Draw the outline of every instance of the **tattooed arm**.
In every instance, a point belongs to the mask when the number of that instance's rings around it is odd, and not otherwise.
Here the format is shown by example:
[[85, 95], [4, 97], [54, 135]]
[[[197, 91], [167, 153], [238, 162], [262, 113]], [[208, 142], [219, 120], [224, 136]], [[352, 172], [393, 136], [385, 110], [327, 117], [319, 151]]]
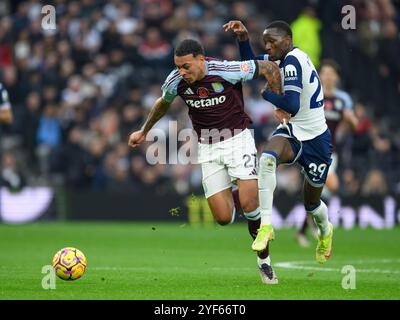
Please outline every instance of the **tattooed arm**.
[[166, 101], [161, 97], [156, 100], [156, 101], [149, 114], [141, 130], [146, 134], [147, 134], [150, 129], [166, 114], [170, 106], [170, 103]]
[[266, 85], [263, 90], [270, 90], [278, 94], [282, 94], [282, 84], [280, 70], [278, 66], [274, 62], [270, 61], [260, 60], [255, 61], [258, 65], [258, 74], [259, 76], [263, 76], [267, 81]]
[[[270, 90], [275, 93], [281, 95], [283, 91], [282, 88], [281, 76], [279, 67], [273, 62], [269, 61], [257, 61], [258, 65], [258, 76], [264, 76], [267, 82], [262, 91], [262, 95], [266, 91]], [[291, 117], [289, 113], [282, 109], [276, 108], [274, 112], [275, 118], [281, 123], [288, 123]]]
[[[269, 61], [257, 61], [259, 70], [258, 74], [265, 77], [267, 81], [267, 85], [263, 88], [262, 95], [264, 99], [270, 102], [279, 108], [281, 115], [282, 111], [286, 113], [288, 117], [285, 117], [286, 122], [289, 120], [290, 116], [295, 116], [298, 111], [300, 107], [300, 93], [292, 90], [284, 91], [283, 92], [280, 71], [279, 67], [273, 62]], [[279, 120], [284, 117], [276, 115]]]
[[141, 129], [132, 133], [129, 137], [128, 145], [133, 148], [137, 147], [144, 141], [147, 134], [154, 125], [165, 115], [168, 110], [170, 106], [170, 102], [165, 101], [161, 96], [156, 101], [149, 114], [144, 124]]

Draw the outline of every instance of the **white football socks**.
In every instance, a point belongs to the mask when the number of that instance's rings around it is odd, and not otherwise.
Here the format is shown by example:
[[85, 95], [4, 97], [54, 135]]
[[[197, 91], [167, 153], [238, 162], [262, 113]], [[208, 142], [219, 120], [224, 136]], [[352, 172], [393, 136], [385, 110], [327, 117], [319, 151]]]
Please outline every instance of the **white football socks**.
[[259, 199], [261, 211], [261, 225], [271, 224], [272, 209], [273, 201], [273, 194], [276, 187], [276, 157], [269, 153], [263, 153], [260, 158], [259, 171], [258, 183], [259, 191]]
[[245, 217], [246, 217], [246, 219], [254, 221], [258, 220], [260, 217], [260, 207], [257, 208], [257, 209], [251, 212], [243, 212]]
[[325, 203], [321, 200], [319, 206], [313, 210], [311, 211], [307, 211], [308, 214], [311, 214], [317, 226], [320, 231], [322, 237], [325, 237], [329, 232], [329, 224], [328, 213], [328, 209]]

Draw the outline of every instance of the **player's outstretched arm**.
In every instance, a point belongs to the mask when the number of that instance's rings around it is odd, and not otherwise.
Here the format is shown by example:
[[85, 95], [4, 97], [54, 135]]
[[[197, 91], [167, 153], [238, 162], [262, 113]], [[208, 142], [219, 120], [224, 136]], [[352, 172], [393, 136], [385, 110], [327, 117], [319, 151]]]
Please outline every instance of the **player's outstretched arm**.
[[144, 141], [147, 134], [150, 130], [167, 112], [170, 106], [170, 102], [165, 101], [161, 96], [156, 101], [149, 114], [144, 124], [140, 130], [134, 132], [129, 136], [128, 145], [133, 148], [137, 147]]

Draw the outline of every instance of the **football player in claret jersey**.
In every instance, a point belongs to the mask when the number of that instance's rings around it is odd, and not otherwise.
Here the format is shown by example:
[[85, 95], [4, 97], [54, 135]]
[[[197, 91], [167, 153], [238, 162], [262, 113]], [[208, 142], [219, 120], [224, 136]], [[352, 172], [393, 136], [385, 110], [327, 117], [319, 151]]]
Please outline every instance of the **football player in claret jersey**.
[[[327, 125], [331, 132], [333, 148], [332, 161], [328, 173], [322, 196], [325, 200], [329, 200], [332, 194], [336, 193], [339, 187], [339, 179], [336, 172], [338, 164], [338, 156], [336, 153], [336, 136], [337, 128], [344, 123], [348, 123], [353, 130], [358, 126], [358, 120], [353, 111], [353, 103], [351, 98], [348, 93], [338, 88], [338, 86], [340, 79], [340, 67], [333, 59], [326, 59], [321, 61], [318, 72], [320, 77], [324, 94], [325, 117], [327, 121]], [[301, 246], [308, 246], [309, 242], [306, 235], [307, 227], [311, 221], [305, 219], [302, 226], [297, 233], [296, 238]]]
[[256, 59], [277, 61], [283, 75], [283, 95], [276, 94], [267, 88], [262, 94], [263, 98], [278, 107], [275, 114], [281, 123], [270, 138], [260, 158], [258, 183], [259, 187], [259, 198], [261, 210], [261, 225], [252, 247], [255, 251], [264, 250], [268, 245], [269, 241], [274, 239], [274, 233], [271, 221], [273, 199], [273, 195], [276, 185], [276, 167], [280, 164], [291, 164], [296, 162], [301, 166], [304, 177], [304, 204], [307, 213], [312, 216], [317, 225], [319, 232], [316, 254], [316, 260], [320, 263], [324, 263], [330, 258], [332, 251], [333, 226], [328, 220], [328, 208], [321, 199], [321, 195], [331, 161], [332, 146], [331, 141], [331, 135], [326, 123], [324, 112], [324, 97], [319, 76], [307, 54], [298, 48], [293, 46], [292, 33], [289, 25], [283, 21], [275, 21], [268, 25], [263, 33], [263, 38], [266, 54], [256, 57], [250, 47], [247, 30], [241, 21], [230, 21], [223, 26], [226, 31], [232, 30], [238, 37], [240, 50], [242, 59]]
[[[242, 82], [252, 79], [261, 75], [268, 81], [268, 85], [277, 93], [281, 92], [281, 84], [280, 71], [273, 62], [265, 61], [222, 61], [205, 57], [204, 50], [199, 42], [188, 39], [181, 42], [176, 48], [174, 54], [174, 61], [176, 68], [169, 74], [162, 87], [162, 97], [157, 99], [147, 119], [141, 129], [132, 133], [129, 138], [128, 145], [134, 148], [145, 141], [146, 135], [156, 122], [165, 115], [175, 97], [180, 96], [188, 106], [188, 113], [198, 138], [198, 161], [201, 165], [204, 192], [215, 220], [223, 226], [234, 221], [236, 210], [232, 193], [232, 182], [236, 181], [238, 188], [240, 205], [248, 222], [249, 233], [255, 239], [261, 222], [258, 198], [257, 175], [257, 152], [253, 136], [248, 128], [251, 123], [250, 119], [244, 111], [244, 105], [242, 91]], [[257, 260], [260, 273], [263, 283], [278, 283], [270, 265], [268, 248], [264, 249], [257, 252]]]

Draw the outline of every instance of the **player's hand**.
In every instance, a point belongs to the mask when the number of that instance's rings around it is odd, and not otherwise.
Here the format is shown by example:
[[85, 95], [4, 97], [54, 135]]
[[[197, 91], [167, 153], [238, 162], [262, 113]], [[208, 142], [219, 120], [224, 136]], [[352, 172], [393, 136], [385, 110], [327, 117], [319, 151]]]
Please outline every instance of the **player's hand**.
[[244, 41], [248, 40], [248, 31], [242, 22], [238, 20], [232, 20], [222, 26], [225, 32], [227, 32], [231, 30], [237, 35], [240, 41]]
[[134, 132], [129, 136], [128, 145], [133, 148], [134, 148], [138, 146], [144, 141], [146, 136], [144, 132], [141, 130], [139, 130]]
[[289, 121], [291, 117], [291, 115], [287, 112], [281, 109], [278, 108], [274, 110], [274, 114], [276, 119], [282, 124], [287, 124]]

